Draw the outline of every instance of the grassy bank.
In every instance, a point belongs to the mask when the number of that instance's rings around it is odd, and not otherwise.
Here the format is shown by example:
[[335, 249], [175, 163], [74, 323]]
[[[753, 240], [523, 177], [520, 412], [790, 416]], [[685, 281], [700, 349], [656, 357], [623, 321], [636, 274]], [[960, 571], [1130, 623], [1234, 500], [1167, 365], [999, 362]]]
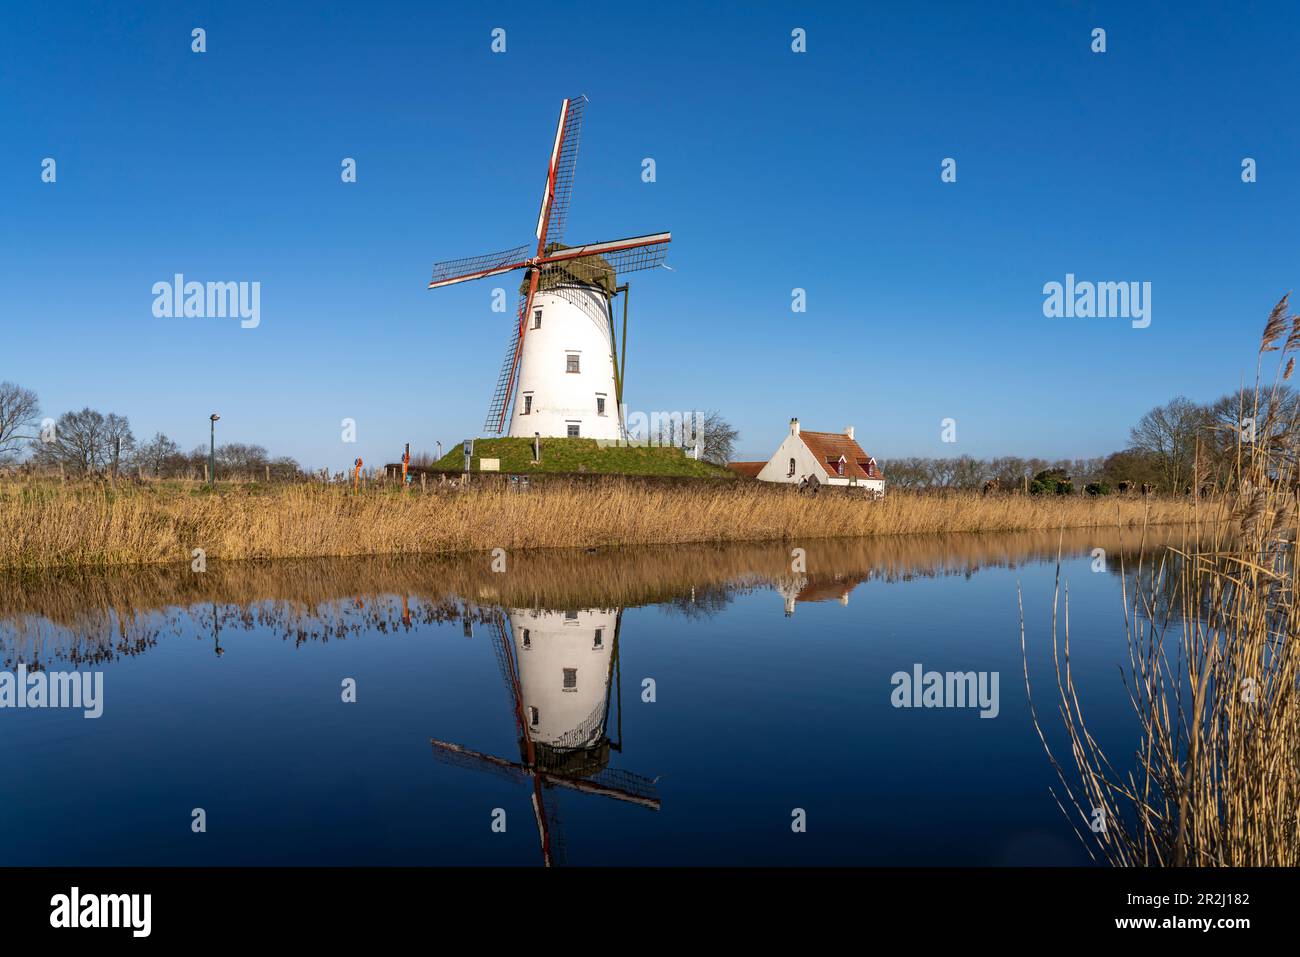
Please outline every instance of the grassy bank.
[[[590, 438], [546, 438], [541, 440], [541, 460], [533, 461], [533, 442], [530, 438], [479, 438], [474, 443], [470, 471], [479, 471], [481, 458], [498, 459], [500, 471], [515, 474], [562, 474], [583, 473], [617, 475], [674, 476], [735, 480], [735, 474], [726, 468], [687, 456], [680, 447], [656, 446], [624, 446], [604, 445]], [[464, 459], [463, 448], [458, 445], [431, 466], [433, 470], [456, 473], [463, 469]]]
[[210, 559], [228, 560], [416, 553], [431, 554], [483, 550], [812, 539], [831, 537], [1125, 526], [1181, 522], [1193, 514], [1190, 500], [986, 497], [973, 493], [924, 495], [895, 492], [879, 503], [850, 495], [803, 496], [789, 489], [739, 482], [662, 485], [610, 478], [577, 483], [559, 480], [518, 491], [501, 484], [405, 491], [380, 485], [355, 495], [342, 486], [307, 484], [210, 490], [177, 484], [117, 486], [31, 481], [0, 482], [0, 568], [23, 569], [188, 562], [197, 547]]

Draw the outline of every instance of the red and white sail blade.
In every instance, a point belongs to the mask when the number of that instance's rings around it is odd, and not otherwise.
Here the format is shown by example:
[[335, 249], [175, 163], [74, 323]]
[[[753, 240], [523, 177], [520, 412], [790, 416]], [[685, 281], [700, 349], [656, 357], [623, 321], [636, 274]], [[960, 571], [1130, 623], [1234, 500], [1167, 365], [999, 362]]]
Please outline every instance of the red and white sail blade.
[[557, 250], [538, 261], [543, 268], [562, 268], [564, 264], [590, 257], [598, 257], [618, 274], [654, 268], [663, 264], [671, 241], [671, 232], [664, 232], [642, 236], [589, 244]]
[[548, 169], [547, 177], [536, 229], [538, 255], [542, 254], [548, 244], [562, 242], [567, 222], [567, 216], [572, 194], [583, 114], [585, 110], [586, 96], [581, 96], [563, 101]]
[[508, 250], [441, 262], [434, 265], [432, 277], [428, 287], [431, 289], [508, 272], [525, 266], [530, 247], [526, 245]]

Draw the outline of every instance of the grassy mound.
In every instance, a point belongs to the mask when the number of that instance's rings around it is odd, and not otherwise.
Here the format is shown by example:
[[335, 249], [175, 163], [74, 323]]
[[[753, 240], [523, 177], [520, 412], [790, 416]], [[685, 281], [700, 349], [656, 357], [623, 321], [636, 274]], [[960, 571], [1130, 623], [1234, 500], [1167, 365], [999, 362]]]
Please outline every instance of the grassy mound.
[[[533, 463], [533, 444], [530, 438], [478, 438], [474, 443], [470, 470], [479, 471], [481, 458], [496, 458], [500, 460], [500, 471], [511, 473], [578, 473], [673, 476], [730, 479], [735, 477], [729, 470], [704, 461], [698, 461], [684, 454], [682, 449], [673, 447], [635, 447], [602, 445], [592, 438], [542, 438], [541, 443], [541, 462]], [[464, 462], [462, 445], [458, 445], [431, 467], [435, 470], [462, 471]]]

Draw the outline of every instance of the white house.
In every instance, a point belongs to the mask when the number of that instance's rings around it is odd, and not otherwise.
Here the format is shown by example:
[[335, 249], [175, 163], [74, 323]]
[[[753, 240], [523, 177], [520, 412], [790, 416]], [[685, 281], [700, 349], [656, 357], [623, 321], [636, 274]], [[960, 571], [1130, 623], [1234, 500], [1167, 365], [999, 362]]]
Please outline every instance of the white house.
[[866, 453], [855, 440], [853, 426], [848, 427], [841, 433], [830, 433], [801, 430], [799, 420], [795, 417], [790, 424], [790, 433], [766, 463], [749, 462], [732, 464], [733, 471], [756, 478], [760, 481], [795, 484], [811, 481], [824, 485], [857, 487], [878, 497], [884, 494], [884, 476], [874, 458]]

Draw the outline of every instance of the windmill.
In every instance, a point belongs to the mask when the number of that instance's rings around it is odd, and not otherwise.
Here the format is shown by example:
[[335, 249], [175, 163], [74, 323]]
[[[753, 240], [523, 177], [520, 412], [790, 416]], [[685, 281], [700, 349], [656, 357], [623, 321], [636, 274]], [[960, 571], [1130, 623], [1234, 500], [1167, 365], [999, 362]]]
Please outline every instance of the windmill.
[[[566, 612], [512, 610], [508, 619], [499, 609], [488, 616], [487, 623], [516, 724], [521, 759], [516, 761], [476, 751], [457, 744], [431, 739], [435, 758], [445, 763], [489, 772], [529, 786], [544, 865], [564, 863], [564, 840], [554, 796], [556, 787], [601, 796], [658, 811], [660, 804], [654, 782], [632, 772], [608, 767], [610, 751], [621, 751], [621, 673], [617, 658], [621, 609], [610, 612], [595, 610]], [[612, 690], [618, 707], [618, 741], [611, 740], [608, 730]]]
[[[524, 270], [507, 352], [501, 367], [484, 426], [486, 433], [508, 432], [510, 436], [582, 436], [616, 440], [625, 436], [622, 414], [626, 354], [628, 285], [618, 283], [618, 276], [662, 265], [672, 235], [668, 232], [568, 247], [563, 242], [572, 191], [586, 96], [579, 96], [562, 102], [536, 229], [536, 242], [500, 252], [436, 263], [429, 289]], [[613, 299], [623, 293], [622, 358], [618, 355]]]

